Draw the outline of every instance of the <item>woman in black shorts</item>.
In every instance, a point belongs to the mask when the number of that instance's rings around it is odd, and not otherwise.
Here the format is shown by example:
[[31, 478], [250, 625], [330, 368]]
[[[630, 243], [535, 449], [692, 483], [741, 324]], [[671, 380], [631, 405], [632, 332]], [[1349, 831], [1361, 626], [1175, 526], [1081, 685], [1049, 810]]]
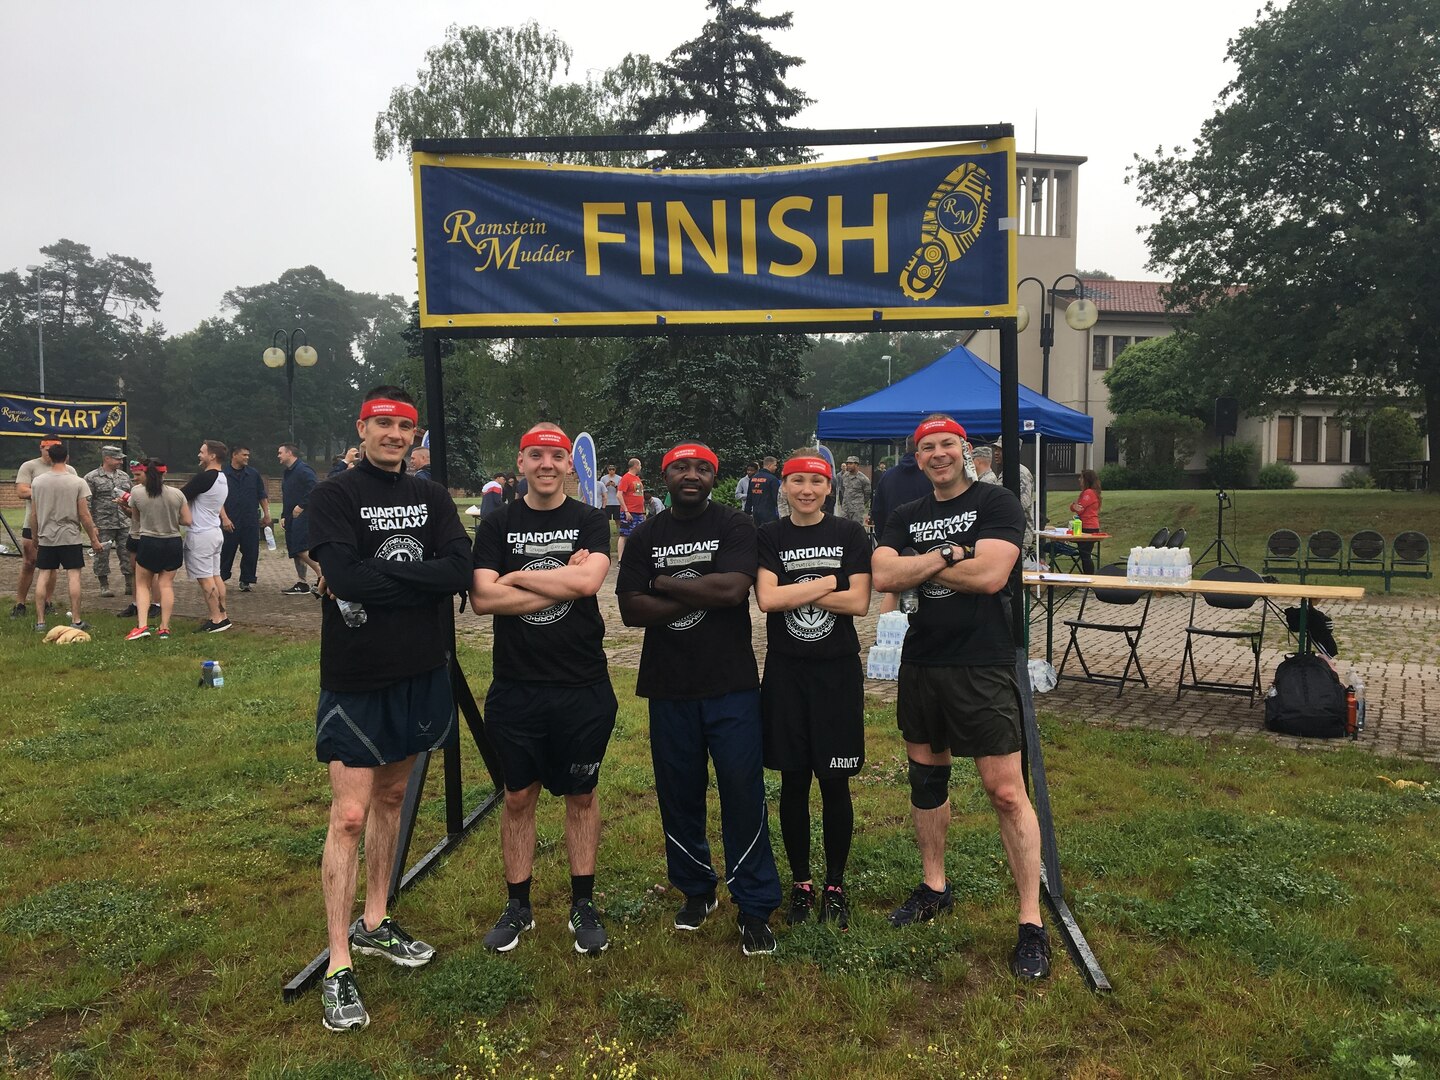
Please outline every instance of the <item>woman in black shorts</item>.
[[163, 461], [151, 457], [142, 463], [144, 487], [132, 491], [128, 510], [139, 525], [139, 539], [135, 557], [135, 601], [138, 625], [125, 638], [129, 642], [150, 636], [148, 617], [153, 588], [158, 593], [161, 612], [157, 637], [165, 639], [170, 636], [169, 623], [174, 600], [173, 583], [175, 574], [183, 562], [183, 546], [180, 529], [192, 523], [188, 504], [179, 489], [166, 487], [163, 480], [167, 470]]
[[[871, 599], [870, 542], [860, 523], [824, 513], [824, 506], [834, 487], [831, 466], [823, 457], [803, 454], [787, 461], [782, 471], [782, 489], [790, 505], [790, 515], [759, 528], [759, 566], [755, 592], [761, 609], [767, 613], [767, 654], [761, 694], [764, 764], [782, 774], [779, 822], [794, 881], [787, 918], [792, 925], [805, 921], [819, 900], [819, 919], [848, 930], [848, 902], [842, 886], [853, 834], [853, 810], [848, 778], [859, 772], [864, 762], [863, 681], [854, 616], [867, 613]], [[812, 775], [820, 780], [826, 877], [823, 896], [816, 898], [810, 871], [810, 792]]]

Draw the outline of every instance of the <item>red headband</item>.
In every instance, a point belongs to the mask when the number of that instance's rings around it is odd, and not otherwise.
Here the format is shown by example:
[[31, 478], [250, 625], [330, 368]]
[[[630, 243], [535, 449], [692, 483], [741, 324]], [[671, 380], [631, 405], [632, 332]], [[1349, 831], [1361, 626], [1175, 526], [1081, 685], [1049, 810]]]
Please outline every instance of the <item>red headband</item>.
[[144, 463], [136, 462], [130, 466], [130, 471], [135, 472], [143, 473], [147, 471], [147, 467]]
[[52, 446], [61, 445], [62, 440], [56, 439], [42, 439], [39, 444], [41, 449], [47, 449]]
[[377, 416], [394, 416], [408, 419], [413, 423], [418, 422], [418, 412], [414, 406], [406, 403], [389, 399], [378, 398], [363, 402], [359, 416], [362, 421]]
[[782, 469], [782, 478], [797, 473], [810, 473], [822, 475], [833, 480], [833, 471], [829, 463], [824, 458], [807, 456], [801, 456], [788, 459]]
[[[162, 475], [168, 473], [168, 467], [162, 464], [160, 465], [154, 466], [154, 471]], [[143, 465], [140, 471], [145, 471], [145, 467]]]
[[521, 451], [533, 446], [559, 448], [569, 452], [573, 449], [571, 441], [563, 432], [549, 429], [542, 429], [529, 432], [522, 436], [519, 446]]
[[666, 470], [674, 461], [686, 459], [695, 459], [708, 462], [714, 470], [718, 472], [719, 466], [718, 459], [715, 453], [707, 447], [698, 444], [682, 443], [671, 449], [662, 459], [662, 471]]
[[945, 418], [924, 421], [915, 430], [912, 437], [916, 448], [924, 437], [941, 432], [946, 432], [955, 434], [963, 440], [966, 436], [965, 429], [954, 420]]

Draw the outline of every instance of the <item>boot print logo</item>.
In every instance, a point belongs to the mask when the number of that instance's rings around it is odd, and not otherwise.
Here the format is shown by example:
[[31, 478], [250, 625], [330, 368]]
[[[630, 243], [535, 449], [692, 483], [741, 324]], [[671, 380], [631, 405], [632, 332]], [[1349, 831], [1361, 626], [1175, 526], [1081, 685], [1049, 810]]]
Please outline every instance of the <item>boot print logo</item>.
[[917, 301], [931, 299], [940, 288], [950, 263], [959, 260], [974, 243], [987, 220], [991, 189], [987, 173], [976, 164], [967, 161], [947, 175], [932, 195], [922, 218], [920, 245], [900, 274], [900, 286], [905, 296]]

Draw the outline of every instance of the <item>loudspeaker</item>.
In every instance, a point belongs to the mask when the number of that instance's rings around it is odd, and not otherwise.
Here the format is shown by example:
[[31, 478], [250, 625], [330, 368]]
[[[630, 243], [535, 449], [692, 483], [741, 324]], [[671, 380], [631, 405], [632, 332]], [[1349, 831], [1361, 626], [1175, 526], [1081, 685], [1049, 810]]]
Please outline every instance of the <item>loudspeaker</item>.
[[1231, 437], [1236, 436], [1238, 428], [1239, 410], [1238, 399], [1231, 397], [1220, 397], [1215, 400], [1215, 431], [1218, 436]]

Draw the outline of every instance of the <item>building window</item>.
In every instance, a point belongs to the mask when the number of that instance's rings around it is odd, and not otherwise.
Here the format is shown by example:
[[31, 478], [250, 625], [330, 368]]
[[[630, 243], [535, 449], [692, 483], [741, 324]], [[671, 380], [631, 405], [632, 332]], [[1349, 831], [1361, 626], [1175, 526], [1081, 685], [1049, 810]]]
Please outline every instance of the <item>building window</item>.
[[1316, 416], [1301, 417], [1301, 440], [1300, 463], [1315, 463], [1319, 462], [1321, 417]]
[[1358, 465], [1366, 464], [1368, 458], [1367, 435], [1366, 430], [1363, 426], [1351, 427], [1350, 440], [1350, 463]]
[[1326, 463], [1340, 463], [1343, 459], [1343, 437], [1344, 429], [1338, 419], [1332, 417], [1327, 419], [1325, 427], [1325, 450], [1324, 459]]
[[1276, 455], [1276, 462], [1294, 462], [1294, 440], [1295, 416], [1279, 416], [1277, 420]]
[[1109, 337], [1104, 335], [1094, 335], [1092, 339], [1092, 370], [1101, 371], [1108, 370], [1108, 349]]
[[1117, 464], [1119, 460], [1119, 445], [1112, 427], [1107, 426], [1104, 430], [1103, 439], [1103, 463], [1108, 464]]
[[1118, 359], [1124, 350], [1131, 342], [1130, 337], [1116, 336], [1112, 338], [1112, 347], [1111, 366]]

